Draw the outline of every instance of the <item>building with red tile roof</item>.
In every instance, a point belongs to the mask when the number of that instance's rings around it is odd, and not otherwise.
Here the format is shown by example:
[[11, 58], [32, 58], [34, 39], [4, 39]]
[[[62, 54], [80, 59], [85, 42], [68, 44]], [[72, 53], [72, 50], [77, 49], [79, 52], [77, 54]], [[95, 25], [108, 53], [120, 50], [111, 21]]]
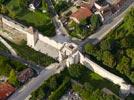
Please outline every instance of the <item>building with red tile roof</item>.
[[15, 88], [11, 85], [9, 83], [5, 82], [6, 83], [0, 83], [0, 100], [6, 100], [14, 91], [15, 93]]
[[90, 6], [86, 5], [81, 5], [81, 7], [75, 12], [71, 14], [70, 19], [72, 19], [77, 23], [81, 22], [80, 21], [89, 17], [93, 14], [92, 13], [90, 9]]

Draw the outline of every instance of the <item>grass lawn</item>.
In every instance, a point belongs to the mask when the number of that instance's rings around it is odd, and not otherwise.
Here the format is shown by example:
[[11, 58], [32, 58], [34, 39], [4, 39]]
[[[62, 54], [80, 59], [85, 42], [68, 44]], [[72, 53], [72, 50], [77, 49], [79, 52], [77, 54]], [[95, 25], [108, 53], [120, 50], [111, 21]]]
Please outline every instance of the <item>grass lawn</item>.
[[34, 49], [31, 48], [27, 46], [25, 41], [22, 41], [22, 43], [18, 45], [7, 40], [7, 41], [16, 51], [18, 55], [25, 59], [29, 61], [34, 62], [37, 64], [39, 64], [45, 67], [57, 61], [55, 61], [55, 60], [47, 55], [44, 54], [34, 50]]
[[51, 19], [51, 17], [48, 12], [44, 13], [42, 13], [42, 11], [38, 9], [39, 10], [35, 10], [35, 12], [32, 12], [28, 10], [28, 7], [21, 7], [18, 1], [19, 0], [10, 0], [6, 5], [9, 12], [9, 14], [8, 15], [14, 19], [18, 20], [18, 21], [27, 26], [32, 26], [38, 29], [43, 35], [48, 36], [54, 36], [55, 34], [55, 29]]

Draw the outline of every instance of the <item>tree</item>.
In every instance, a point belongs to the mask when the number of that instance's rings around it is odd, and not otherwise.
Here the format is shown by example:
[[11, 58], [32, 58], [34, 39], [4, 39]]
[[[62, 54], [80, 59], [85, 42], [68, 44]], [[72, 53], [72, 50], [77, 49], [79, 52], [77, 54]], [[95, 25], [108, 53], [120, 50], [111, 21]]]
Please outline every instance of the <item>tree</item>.
[[95, 56], [98, 61], [102, 61], [103, 51], [102, 50], [98, 50], [95, 55]]
[[19, 86], [19, 82], [16, 75], [15, 71], [12, 69], [10, 72], [8, 80], [8, 82], [12, 84], [13, 85], [18, 87]]
[[52, 77], [50, 80], [49, 85], [52, 90], [55, 90], [56, 89], [58, 85], [57, 82], [56, 77]]
[[95, 14], [91, 16], [90, 21], [90, 22], [92, 26], [92, 30], [97, 29], [100, 25], [101, 27], [101, 23], [100, 16], [99, 15], [95, 15]]
[[7, 58], [0, 56], [0, 75], [3, 75], [8, 76], [10, 71], [11, 71], [11, 66], [7, 63], [9, 63], [9, 60]]
[[46, 2], [44, 1], [46, 0], [42, 0], [42, 8], [46, 10], [48, 10], [48, 6]]
[[92, 92], [94, 88], [93, 87], [89, 82], [85, 82], [84, 85], [85, 90]]
[[5, 0], [0, 0], [0, 4], [4, 3]]
[[130, 33], [134, 31], [134, 17], [133, 19], [134, 15], [134, 8], [132, 8], [128, 13], [124, 19], [125, 25], [125, 27]]
[[93, 55], [96, 51], [96, 50], [95, 46], [89, 43], [87, 43], [84, 47], [85, 52], [91, 55]]
[[130, 76], [131, 81], [134, 83], [134, 72], [132, 72]]
[[128, 41], [127, 41], [126, 37], [120, 40], [121, 46], [123, 48], [127, 48], [129, 45]]
[[0, 6], [0, 13], [7, 14], [8, 12], [8, 10], [6, 6], [2, 4]]
[[113, 68], [116, 64], [114, 57], [111, 53], [112, 52], [106, 51], [104, 53], [103, 51], [102, 61], [103, 59], [103, 64], [107, 65], [109, 67]]
[[36, 99], [40, 100], [44, 100], [44, 99], [46, 95], [43, 89], [41, 87], [38, 91], [38, 95]]
[[131, 68], [134, 69], [134, 57], [131, 61]]
[[18, 4], [20, 8], [25, 7], [27, 7], [28, 1], [29, 0], [17, 0], [18, 2]]
[[126, 50], [127, 54], [128, 57], [133, 58], [134, 56], [134, 48], [130, 49], [128, 49]]
[[106, 39], [102, 41], [100, 45], [100, 48], [103, 50], [111, 50], [111, 41], [107, 39]]
[[48, 100], [59, 100], [61, 97], [65, 92], [66, 91], [67, 91], [70, 86], [71, 82], [70, 84], [70, 78], [66, 76], [63, 82], [58, 88], [59, 89], [57, 89], [51, 93], [51, 94], [48, 98]]
[[120, 61], [116, 68], [119, 72], [128, 76], [129, 76], [130, 72], [130, 59], [128, 57], [124, 56], [123, 56]]
[[84, 73], [86, 71], [85, 66], [78, 64], [72, 64], [68, 69], [70, 76], [74, 78], [80, 78]]

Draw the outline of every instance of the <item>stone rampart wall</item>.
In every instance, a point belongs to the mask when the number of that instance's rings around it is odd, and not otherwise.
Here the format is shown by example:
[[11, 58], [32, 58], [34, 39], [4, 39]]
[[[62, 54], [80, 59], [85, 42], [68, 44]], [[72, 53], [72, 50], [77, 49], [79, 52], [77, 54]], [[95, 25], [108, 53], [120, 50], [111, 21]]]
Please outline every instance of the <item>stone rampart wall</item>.
[[[28, 27], [25, 26], [9, 18], [5, 16], [0, 15], [2, 16], [0, 16], [3, 26], [3, 28], [6, 28], [8, 25], [9, 28], [7, 29], [11, 28], [10, 29], [11, 34], [13, 31], [13, 34], [15, 30], [20, 31], [16, 33], [18, 33], [27, 35], [28, 34], [32, 34], [28, 32]], [[63, 45], [60, 43], [58, 43], [52, 39], [42, 35], [42, 34], [38, 32], [38, 40], [40, 40], [48, 44], [57, 49], [60, 49]]]
[[79, 52], [80, 58], [80, 62], [81, 64], [86, 66], [88, 68], [94, 72], [98, 74], [104, 78], [114, 83], [115, 84], [119, 85], [120, 87], [120, 92], [123, 94], [128, 95], [131, 91], [131, 85], [127, 84], [124, 80], [124, 79], [106, 70], [97, 64], [86, 57], [84, 56], [80, 53]]
[[[1, 17], [1, 19], [4, 27], [4, 24], [9, 26], [10, 28], [15, 29], [19, 31], [24, 34], [27, 34], [27, 29], [29, 28], [25, 26], [9, 18], [4, 16], [5, 17]], [[5, 26], [4, 28], [6, 28]]]

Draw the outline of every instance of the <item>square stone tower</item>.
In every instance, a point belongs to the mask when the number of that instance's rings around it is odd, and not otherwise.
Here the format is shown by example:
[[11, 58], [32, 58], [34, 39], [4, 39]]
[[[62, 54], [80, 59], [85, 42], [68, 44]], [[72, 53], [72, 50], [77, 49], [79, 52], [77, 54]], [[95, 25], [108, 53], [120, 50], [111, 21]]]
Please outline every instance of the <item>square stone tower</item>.
[[38, 33], [34, 28], [30, 26], [27, 30], [27, 45], [33, 48], [35, 45], [38, 39]]

